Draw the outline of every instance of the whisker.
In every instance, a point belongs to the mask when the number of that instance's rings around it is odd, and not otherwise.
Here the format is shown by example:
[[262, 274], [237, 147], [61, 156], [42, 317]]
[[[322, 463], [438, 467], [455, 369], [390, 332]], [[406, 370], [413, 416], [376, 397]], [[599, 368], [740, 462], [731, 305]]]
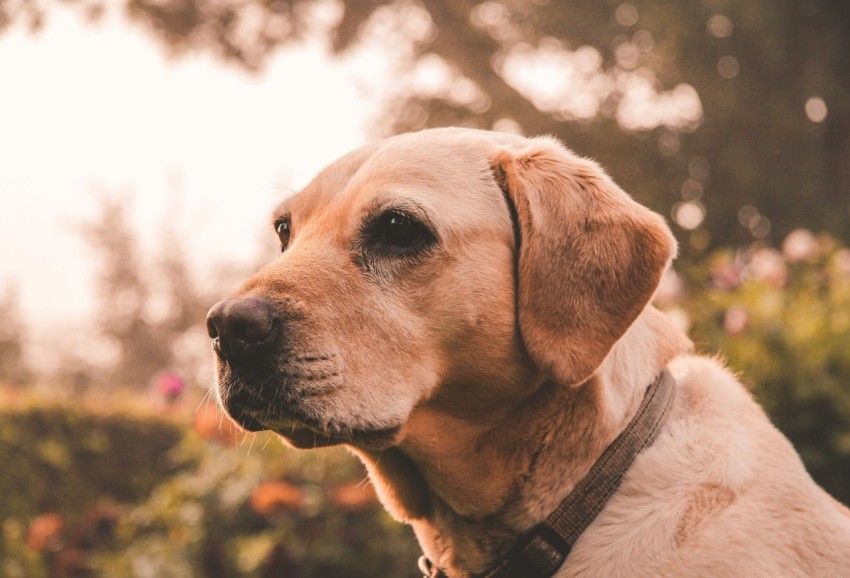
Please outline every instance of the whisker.
[[[201, 406], [205, 402], [207, 402], [207, 408], [211, 400], [212, 388], [208, 388], [206, 392], [196, 407], [193, 413], [197, 413]], [[206, 413], [206, 406], [205, 411]]]
[[271, 441], [272, 437], [271, 435], [267, 435], [266, 438], [266, 440], [264, 444], [260, 450], [259, 450], [261, 453], [265, 451], [266, 448]]
[[250, 454], [257, 436], [255, 432], [251, 437], [251, 442], [247, 451], [247, 456], [250, 456]]

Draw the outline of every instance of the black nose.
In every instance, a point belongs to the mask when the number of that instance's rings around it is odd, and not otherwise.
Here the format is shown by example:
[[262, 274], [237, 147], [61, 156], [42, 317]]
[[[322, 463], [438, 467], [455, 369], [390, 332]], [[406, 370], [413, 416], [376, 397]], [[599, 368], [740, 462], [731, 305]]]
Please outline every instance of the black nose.
[[223, 300], [212, 307], [207, 316], [207, 327], [209, 336], [214, 340], [218, 340], [218, 345], [225, 354], [243, 349], [247, 346], [261, 342], [268, 338], [273, 328], [275, 319], [274, 312], [270, 303], [260, 298], [254, 297]]

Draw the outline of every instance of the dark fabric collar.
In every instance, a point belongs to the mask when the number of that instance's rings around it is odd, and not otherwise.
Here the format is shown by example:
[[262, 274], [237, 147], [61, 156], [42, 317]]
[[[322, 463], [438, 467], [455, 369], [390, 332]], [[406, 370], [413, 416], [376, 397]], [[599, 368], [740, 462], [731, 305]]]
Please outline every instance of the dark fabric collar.
[[[587, 529], [617, 490], [622, 480], [638, 453], [653, 443], [670, 413], [675, 395], [675, 381], [669, 371], [665, 369], [648, 387], [636, 415], [621, 433], [606, 449], [587, 474], [549, 517], [522, 536], [503, 559], [492, 569], [476, 578], [550, 578], [562, 566], [579, 536]], [[423, 555], [418, 563], [425, 578], [448, 578]]]

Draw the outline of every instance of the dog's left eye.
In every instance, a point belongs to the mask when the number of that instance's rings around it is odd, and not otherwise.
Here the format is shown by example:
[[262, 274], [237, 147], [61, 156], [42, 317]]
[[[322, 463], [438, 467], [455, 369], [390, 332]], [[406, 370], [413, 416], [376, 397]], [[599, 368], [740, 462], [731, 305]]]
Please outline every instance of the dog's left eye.
[[374, 226], [373, 233], [373, 239], [383, 246], [396, 251], [407, 252], [421, 248], [433, 241], [433, 236], [425, 225], [411, 217], [397, 211], [388, 211], [383, 213]]
[[285, 251], [289, 243], [291, 231], [291, 225], [289, 220], [284, 219], [276, 222], [275, 226], [275, 230], [280, 241], [281, 245], [281, 252]]

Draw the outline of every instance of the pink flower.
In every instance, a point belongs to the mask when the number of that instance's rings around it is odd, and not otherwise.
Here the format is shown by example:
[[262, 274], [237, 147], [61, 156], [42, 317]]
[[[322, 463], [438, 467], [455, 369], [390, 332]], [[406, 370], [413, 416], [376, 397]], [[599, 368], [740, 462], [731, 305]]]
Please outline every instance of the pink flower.
[[724, 315], [723, 326], [725, 333], [731, 336], [739, 336], [745, 332], [749, 323], [749, 315], [746, 309], [740, 306], [735, 306], [728, 309]]
[[185, 387], [184, 381], [178, 376], [172, 373], [163, 373], [157, 379], [155, 385], [157, 391], [167, 400], [175, 400], [181, 395]]
[[788, 274], [786, 266], [781, 254], [776, 250], [767, 248], [763, 248], [756, 251], [752, 258], [749, 267], [749, 271], [753, 279], [764, 281], [775, 286], [780, 287], [784, 285], [787, 280]]
[[805, 229], [796, 229], [789, 234], [783, 242], [782, 251], [788, 262], [795, 263], [805, 261], [810, 261], [817, 257], [819, 250], [818, 242], [814, 235], [809, 231]]
[[741, 270], [733, 263], [726, 264], [712, 267], [711, 273], [713, 284], [718, 288], [724, 290], [731, 290], [740, 285], [741, 281]]

